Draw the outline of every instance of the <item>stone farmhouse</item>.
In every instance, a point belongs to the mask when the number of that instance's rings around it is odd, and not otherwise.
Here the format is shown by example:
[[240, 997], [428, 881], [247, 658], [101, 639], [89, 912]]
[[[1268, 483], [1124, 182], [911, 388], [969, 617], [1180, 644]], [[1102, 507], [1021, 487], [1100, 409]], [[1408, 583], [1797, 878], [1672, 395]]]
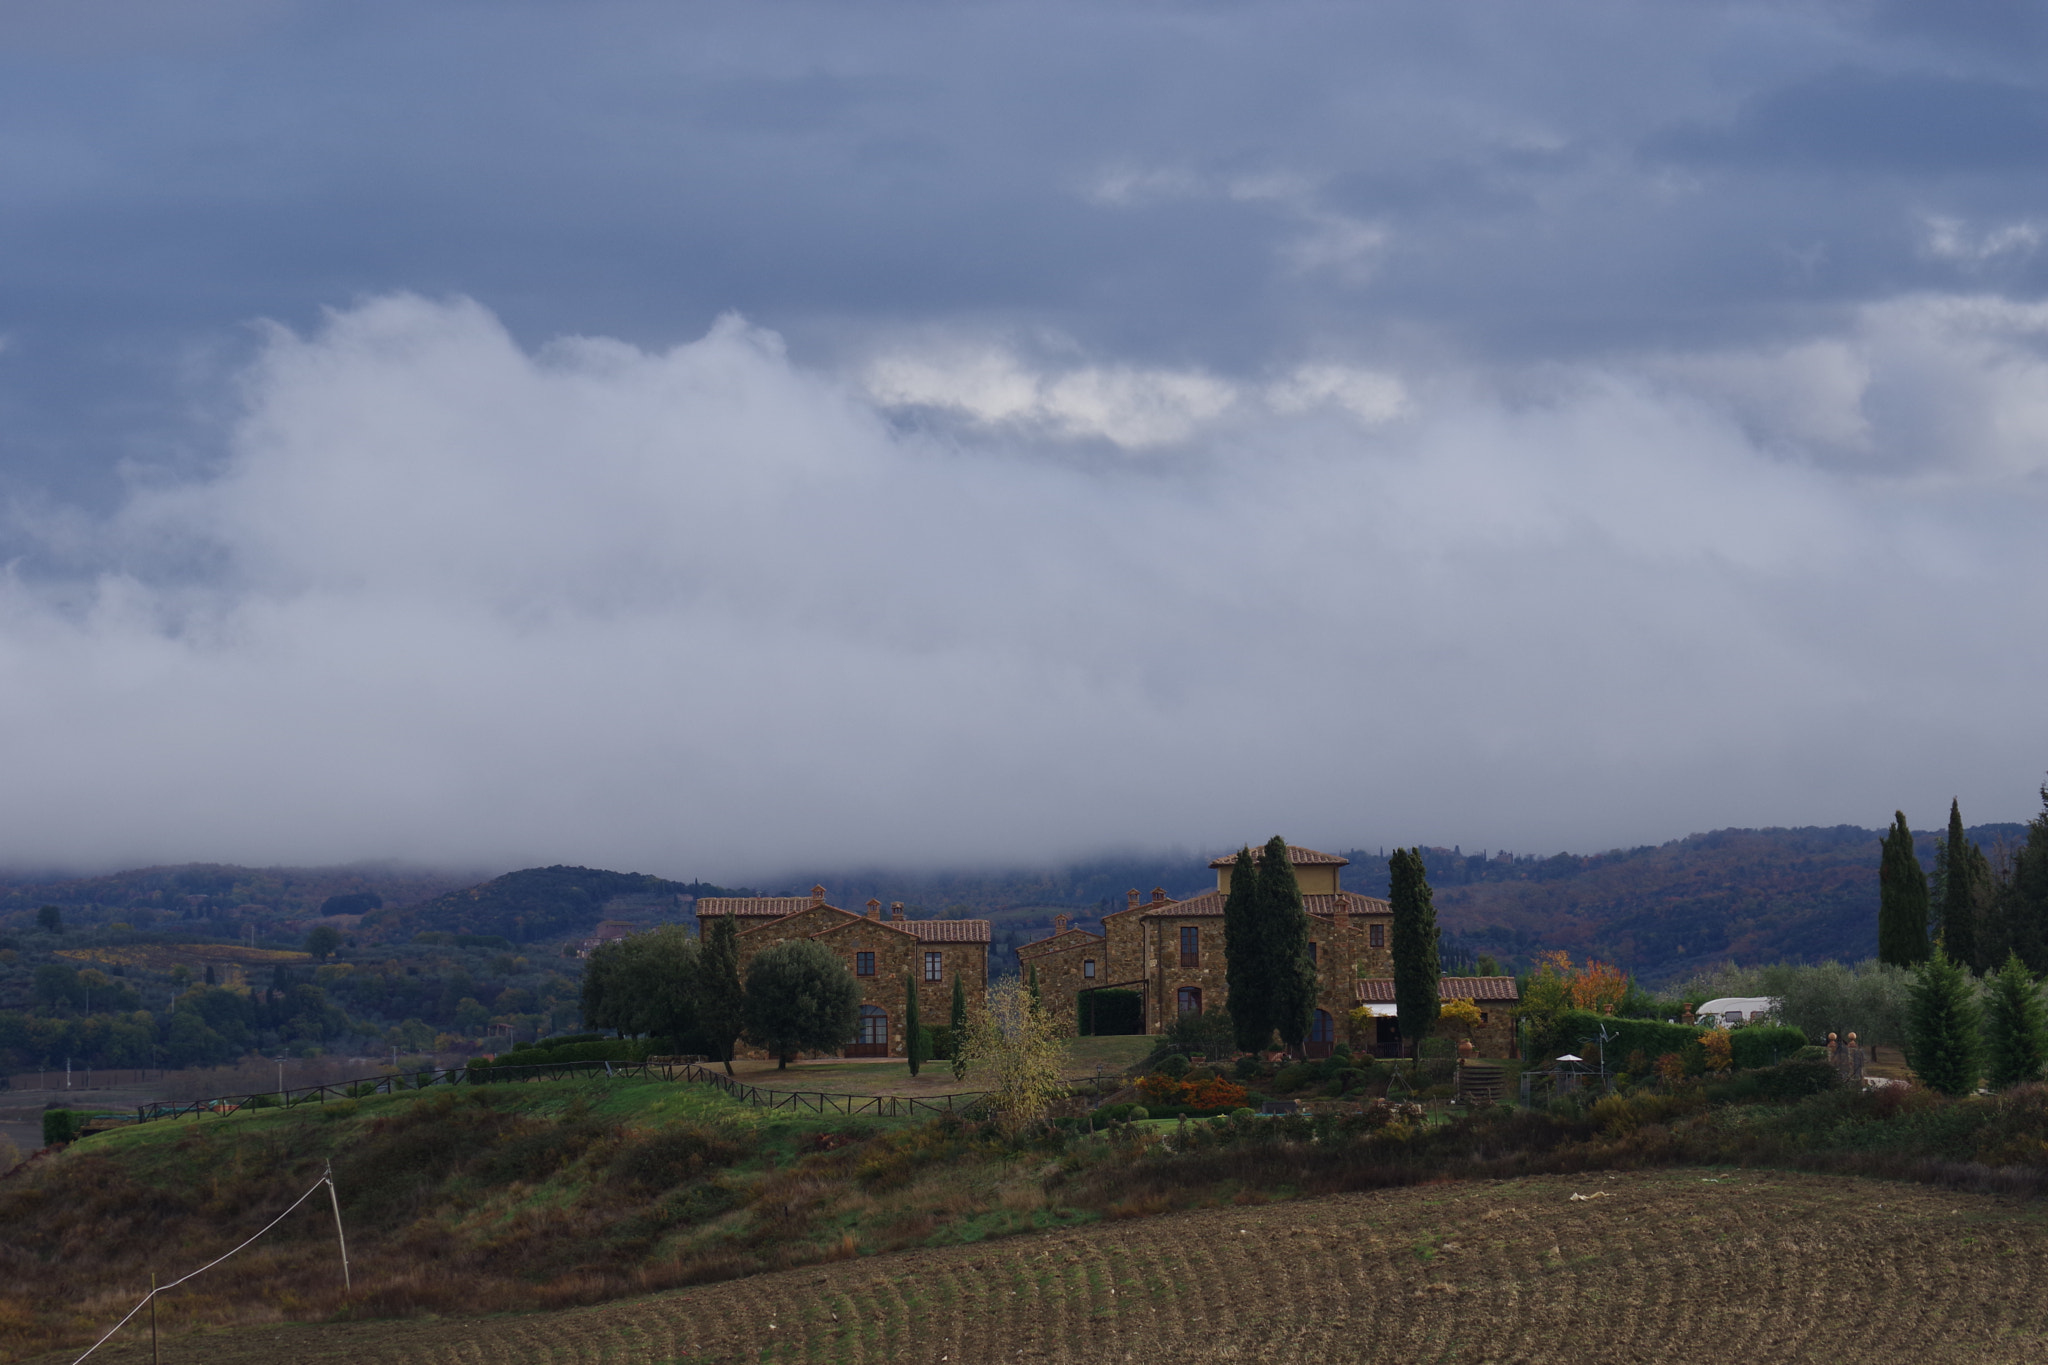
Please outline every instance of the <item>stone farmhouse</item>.
[[[1211, 862], [1217, 874], [1216, 890], [1184, 900], [1172, 900], [1155, 887], [1148, 902], [1131, 889], [1126, 907], [1105, 916], [1099, 934], [1070, 924], [1066, 916], [1056, 916], [1053, 935], [1018, 949], [1025, 972], [1037, 968], [1042, 1000], [1078, 1025], [1087, 990], [1111, 988], [1138, 992], [1147, 1033], [1161, 1033], [1172, 1018], [1228, 1005], [1223, 911], [1235, 865], [1234, 856]], [[1289, 856], [1312, 923], [1310, 951], [1318, 971], [1318, 998], [1306, 1047], [1310, 1057], [1327, 1056], [1339, 1039], [1373, 1055], [1396, 1055], [1401, 1047], [1392, 978], [1390, 902], [1342, 890], [1338, 876], [1348, 859], [1289, 845]], [[1519, 999], [1514, 977], [1443, 977], [1440, 998], [1473, 1000], [1483, 1020], [1472, 1038], [1478, 1056], [1512, 1056], [1514, 1034], [1510, 1012]], [[1351, 1016], [1363, 1007], [1368, 1023], [1354, 1026]]]
[[[983, 920], [914, 920], [904, 917], [902, 902], [893, 903], [884, 919], [880, 901], [870, 899], [863, 915], [827, 904], [825, 887], [814, 886], [809, 897], [699, 898], [695, 904], [700, 934], [710, 918], [730, 915], [736, 920], [742, 972], [755, 953], [794, 938], [813, 938], [842, 956], [863, 990], [859, 1022], [842, 1055], [849, 1057], [907, 1056], [904, 1022], [908, 979], [916, 982], [921, 1019], [927, 1027], [945, 1023], [950, 1014], [954, 979], [962, 980], [970, 1009], [985, 999], [990, 924]], [[740, 1055], [760, 1057], [767, 1054], [742, 1047]]]

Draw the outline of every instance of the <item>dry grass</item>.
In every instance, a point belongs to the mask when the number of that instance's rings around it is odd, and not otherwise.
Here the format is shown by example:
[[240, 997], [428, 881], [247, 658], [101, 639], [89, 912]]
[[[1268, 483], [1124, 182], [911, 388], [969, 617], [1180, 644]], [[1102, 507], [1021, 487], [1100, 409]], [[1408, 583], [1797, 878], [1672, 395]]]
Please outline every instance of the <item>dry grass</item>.
[[[2038, 1361], [2048, 1349], [2047, 1222], [2041, 1205], [1845, 1177], [1690, 1169], [1434, 1186], [1193, 1212], [990, 1243], [841, 1261], [587, 1309], [487, 1319], [251, 1327], [170, 1341], [167, 1358], [238, 1362], [491, 1362], [984, 1361], [1471, 1361], [1672, 1362], [1727, 1361]], [[95, 1359], [146, 1360], [147, 1338], [128, 1338]]]

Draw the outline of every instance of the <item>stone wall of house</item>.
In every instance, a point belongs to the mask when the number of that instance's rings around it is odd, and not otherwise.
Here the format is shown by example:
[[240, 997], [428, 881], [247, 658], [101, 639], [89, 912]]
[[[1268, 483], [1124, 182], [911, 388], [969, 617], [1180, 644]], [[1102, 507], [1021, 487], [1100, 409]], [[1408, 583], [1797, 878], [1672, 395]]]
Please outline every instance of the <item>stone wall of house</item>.
[[[905, 926], [909, 921], [864, 917], [823, 904], [799, 914], [742, 931], [739, 944], [742, 973], [754, 955], [778, 944], [800, 938], [813, 938], [840, 956], [862, 989], [861, 1003], [881, 1008], [889, 1017], [890, 1055], [907, 1056], [905, 975], [912, 975], [917, 984], [921, 1021], [925, 1027], [943, 1026], [949, 1022], [954, 977], [961, 976], [970, 1010], [985, 1002], [987, 986], [987, 943], [952, 941], [926, 942]], [[942, 977], [936, 982], [924, 981], [925, 953], [940, 953]], [[859, 975], [857, 954], [865, 950], [875, 954], [873, 975]], [[739, 1056], [761, 1060], [770, 1054], [744, 1042], [735, 1050]], [[838, 1056], [840, 1049], [804, 1056]]]
[[[1077, 998], [1081, 990], [1117, 984], [1119, 978], [1113, 975], [1106, 940], [1100, 935], [1068, 927], [1051, 938], [1019, 949], [1020, 962], [1027, 977], [1035, 967], [1038, 974], [1041, 1000], [1048, 1011], [1060, 1019], [1068, 1029], [1078, 1031]], [[1090, 977], [1085, 964], [1094, 963], [1094, 974]]]

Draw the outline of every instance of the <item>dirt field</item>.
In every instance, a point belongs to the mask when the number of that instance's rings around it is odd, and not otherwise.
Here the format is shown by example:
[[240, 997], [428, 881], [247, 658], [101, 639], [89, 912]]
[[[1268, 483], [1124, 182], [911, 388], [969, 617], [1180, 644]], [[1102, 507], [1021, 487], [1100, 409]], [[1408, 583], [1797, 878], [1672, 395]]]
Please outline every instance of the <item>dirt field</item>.
[[[253, 1328], [166, 1340], [164, 1361], [249, 1362], [606, 1362], [614, 1365], [755, 1361], [1058, 1362], [1685, 1362], [2012, 1362], [2048, 1359], [2048, 1301], [2043, 1297], [2048, 1207], [1881, 1182], [1760, 1172], [1690, 1169], [1422, 1188], [1139, 1219], [989, 1243], [853, 1260], [582, 1309], [520, 1317]], [[104, 1348], [94, 1359], [133, 1364], [148, 1359], [147, 1331]]]

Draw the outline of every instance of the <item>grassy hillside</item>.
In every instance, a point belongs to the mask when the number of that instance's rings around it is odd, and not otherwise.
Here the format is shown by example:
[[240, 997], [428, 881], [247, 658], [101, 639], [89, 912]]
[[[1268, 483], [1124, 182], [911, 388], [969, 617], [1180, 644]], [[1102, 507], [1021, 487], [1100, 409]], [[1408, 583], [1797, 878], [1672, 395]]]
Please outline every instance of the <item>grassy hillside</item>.
[[[800, 1267], [1206, 1208], [1234, 1218], [1263, 1203], [1424, 1184], [1452, 1199], [1443, 1182], [1715, 1165], [1880, 1175], [2035, 1196], [2048, 1188], [2048, 1086], [1953, 1102], [1927, 1091], [1835, 1089], [1827, 1067], [1799, 1063], [1667, 1093], [1648, 1091], [1546, 1114], [1499, 1108], [1456, 1119], [1375, 1105], [1324, 1116], [1118, 1125], [1102, 1133], [1048, 1131], [1014, 1141], [956, 1116], [917, 1124], [743, 1108], [708, 1088], [660, 1082], [588, 1080], [451, 1089], [170, 1122], [89, 1138], [0, 1182], [0, 1351], [15, 1356], [87, 1341], [133, 1302], [151, 1271], [178, 1272], [221, 1254], [282, 1210], [332, 1162], [357, 1274], [354, 1298], [343, 1299], [329, 1214], [314, 1202], [261, 1244], [177, 1295], [175, 1329], [303, 1320], [540, 1311]], [[1268, 1274], [1256, 1294], [1195, 1296], [1185, 1312], [1246, 1311], [1277, 1293]], [[1877, 1245], [1872, 1226], [1819, 1231], [1788, 1222], [1819, 1245]], [[1416, 1269], [1487, 1244], [1455, 1238], [1416, 1243]], [[1677, 1256], [1698, 1229], [1682, 1221], [1644, 1252]], [[1559, 1236], [1534, 1254], [1568, 1266], [1589, 1250]], [[1883, 1272], [1927, 1279], [1955, 1263], [1909, 1259]], [[1192, 1282], [1225, 1287], [1234, 1271], [1220, 1262]], [[1020, 1253], [1035, 1276], [1070, 1263]], [[1092, 1315], [1094, 1302], [1067, 1296], [1055, 1311]], [[1270, 1250], [1283, 1282], [1303, 1260]], [[1140, 1239], [1168, 1251], [1174, 1238], [1163, 1230]]]
[[[1687, 1168], [1606, 1176], [1551, 1177], [1332, 1196], [1275, 1206], [1233, 1206], [1138, 1222], [1121, 1221], [994, 1244], [933, 1249], [834, 1263], [583, 1309], [489, 1319], [254, 1327], [207, 1335], [203, 1357], [215, 1365], [278, 1361], [411, 1365], [458, 1359], [521, 1365], [574, 1361], [632, 1365], [782, 1361], [988, 1362], [1269, 1361], [1274, 1363], [1472, 1361], [1697, 1362], [1702, 1361], [2023, 1362], [2047, 1352], [2048, 1231], [2040, 1205], [1845, 1178]], [[144, 1337], [101, 1353], [110, 1363], [148, 1360]]]

